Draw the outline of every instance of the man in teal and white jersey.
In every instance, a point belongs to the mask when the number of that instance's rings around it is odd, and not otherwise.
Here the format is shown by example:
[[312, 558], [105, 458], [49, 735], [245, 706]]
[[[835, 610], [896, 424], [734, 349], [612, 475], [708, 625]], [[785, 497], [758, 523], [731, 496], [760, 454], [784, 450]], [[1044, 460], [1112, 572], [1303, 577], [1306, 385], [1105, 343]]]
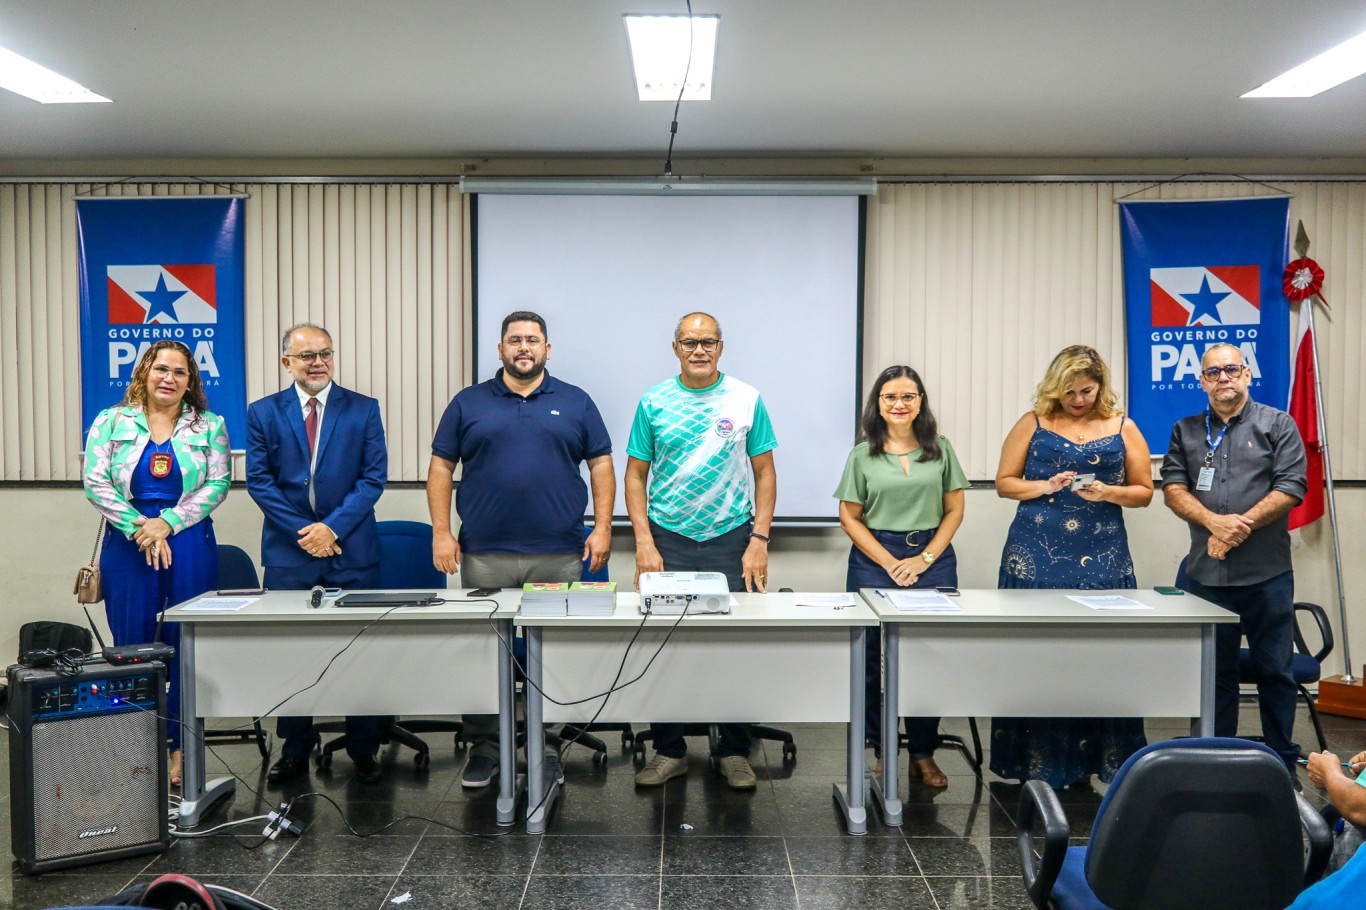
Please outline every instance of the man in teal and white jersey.
[[[682, 318], [674, 331], [673, 351], [681, 365], [680, 374], [646, 391], [638, 406], [627, 446], [628, 462], [625, 475], [626, 502], [636, 541], [636, 581], [642, 571], [708, 571], [725, 573], [732, 591], [766, 591], [769, 533], [777, 495], [772, 449], [778, 446], [766, 408], [756, 389], [718, 371], [723, 345], [721, 329], [715, 317], [697, 311]], [[652, 724], [657, 755], [635, 778], [636, 786], [659, 786], [688, 772], [682, 723]], [[750, 735], [748, 724], [721, 724], [716, 759], [730, 787], [751, 790], [758, 784], [749, 763]]]

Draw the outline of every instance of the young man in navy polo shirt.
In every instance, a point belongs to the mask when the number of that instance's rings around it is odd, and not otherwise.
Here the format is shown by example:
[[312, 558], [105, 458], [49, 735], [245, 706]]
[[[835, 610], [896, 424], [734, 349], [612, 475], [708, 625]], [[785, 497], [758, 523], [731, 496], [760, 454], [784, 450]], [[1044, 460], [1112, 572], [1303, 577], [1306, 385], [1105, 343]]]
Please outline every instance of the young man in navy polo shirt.
[[[553, 377], [544, 369], [551, 352], [545, 321], [534, 312], [517, 311], [504, 318], [497, 354], [503, 365], [493, 379], [461, 390], [447, 407], [433, 439], [427, 491], [433, 531], [433, 565], [449, 575], [459, 571], [463, 587], [516, 588], [531, 582], [572, 582], [580, 579], [584, 559], [595, 572], [607, 562], [611, 547], [610, 525], [615, 493], [610, 437], [596, 406], [583, 390]], [[464, 787], [486, 787], [498, 770], [498, 732], [496, 715], [465, 715], [465, 734], [472, 746], [461, 782]], [[583, 523], [589, 492], [579, 472], [581, 462], [589, 467], [595, 528], [584, 540]], [[460, 519], [459, 539], [452, 533], [450, 515], [456, 463], [464, 466], [454, 505]], [[558, 773], [558, 759], [548, 770]]]

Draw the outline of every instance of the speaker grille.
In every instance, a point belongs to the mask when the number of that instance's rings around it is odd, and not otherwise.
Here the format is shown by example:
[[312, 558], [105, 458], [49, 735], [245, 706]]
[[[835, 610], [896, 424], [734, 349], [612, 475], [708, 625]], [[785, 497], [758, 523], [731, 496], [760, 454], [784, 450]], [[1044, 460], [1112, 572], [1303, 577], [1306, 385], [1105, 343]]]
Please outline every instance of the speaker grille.
[[160, 756], [157, 717], [148, 710], [120, 714], [77, 717], [35, 724], [31, 733], [34, 778], [33, 803], [35, 862], [41, 862], [159, 841], [159, 816], [165, 810], [158, 805]]

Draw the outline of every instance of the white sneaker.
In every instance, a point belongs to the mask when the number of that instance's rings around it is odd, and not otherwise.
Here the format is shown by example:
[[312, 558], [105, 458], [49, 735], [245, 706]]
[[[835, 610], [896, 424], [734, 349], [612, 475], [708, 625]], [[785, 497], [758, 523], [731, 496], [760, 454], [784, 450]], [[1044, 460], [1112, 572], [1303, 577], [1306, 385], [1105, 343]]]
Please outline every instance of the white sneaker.
[[756, 775], [745, 757], [736, 755], [723, 757], [720, 760], [720, 771], [729, 786], [734, 789], [743, 790], [755, 789], [757, 785]]
[[687, 758], [673, 758], [656, 753], [653, 759], [640, 771], [635, 775], [634, 782], [636, 786], [641, 787], [661, 786], [671, 779], [686, 775], [688, 771]]

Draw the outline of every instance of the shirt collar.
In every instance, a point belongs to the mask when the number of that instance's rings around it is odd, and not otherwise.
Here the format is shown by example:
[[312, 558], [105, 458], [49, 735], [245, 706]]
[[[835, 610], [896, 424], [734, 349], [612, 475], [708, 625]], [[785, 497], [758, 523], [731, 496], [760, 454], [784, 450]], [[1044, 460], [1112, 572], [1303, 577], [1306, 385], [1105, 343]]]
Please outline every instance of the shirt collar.
[[317, 398], [319, 406], [325, 409], [327, 405], [327, 401], [330, 391], [333, 386], [333, 382], [329, 381], [327, 385], [315, 395], [311, 395], [305, 391], [296, 383], [292, 385], [298, 396], [301, 408], [307, 408], [307, 403], [310, 397]]
[[[504, 380], [504, 369], [500, 367], [493, 378], [492, 387], [495, 394], [502, 396], [523, 397], [512, 391], [506, 384]], [[543, 374], [543, 380], [540, 385], [525, 397], [527, 398], [534, 397], [540, 394], [548, 394], [554, 391], [555, 381], [547, 369]]]

